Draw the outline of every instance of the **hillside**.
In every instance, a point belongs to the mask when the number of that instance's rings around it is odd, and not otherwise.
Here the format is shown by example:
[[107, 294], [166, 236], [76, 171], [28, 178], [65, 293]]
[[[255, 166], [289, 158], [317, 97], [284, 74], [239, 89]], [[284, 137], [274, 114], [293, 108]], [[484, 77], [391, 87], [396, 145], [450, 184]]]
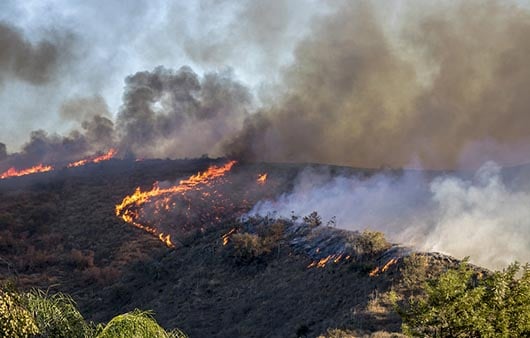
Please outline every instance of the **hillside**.
[[[237, 164], [235, 172], [251, 177], [266, 171], [269, 176], [266, 188], [254, 194], [240, 181], [233, 190], [223, 192], [234, 205], [211, 221], [208, 205], [203, 203], [193, 216], [181, 222], [186, 225], [186, 231], [182, 231], [174, 248], [167, 247], [155, 237], [126, 223], [115, 215], [115, 206], [138, 186], [148, 190], [155, 181], [174, 181], [185, 178], [223, 160], [171, 160], [126, 161], [119, 160], [0, 181], [0, 280], [15, 279], [21, 289], [37, 288], [72, 294], [85, 318], [104, 323], [117, 314], [137, 308], [154, 311], [156, 320], [165, 328], [179, 327], [192, 337], [314, 337], [334, 328], [348, 329], [366, 333], [379, 331], [400, 332], [401, 321], [384, 295], [391, 289], [405, 295], [409, 292], [402, 282], [401, 267], [410, 249], [390, 245], [383, 239], [362, 233], [344, 231], [318, 224], [318, 216], [295, 220], [255, 219], [242, 222], [237, 218], [247, 207], [245, 203], [237, 203], [239, 196], [258, 198], [275, 195], [292, 188], [292, 180], [304, 166], [289, 164]], [[433, 272], [457, 262], [445, 256], [431, 254], [426, 256]], [[370, 171], [334, 167], [330, 171], [351, 172], [368, 175]], [[246, 238], [257, 242], [249, 246], [242, 242]], [[382, 269], [388, 263], [387, 271], [373, 271], [377, 268]], [[171, 221], [180, 227], [178, 218]]]

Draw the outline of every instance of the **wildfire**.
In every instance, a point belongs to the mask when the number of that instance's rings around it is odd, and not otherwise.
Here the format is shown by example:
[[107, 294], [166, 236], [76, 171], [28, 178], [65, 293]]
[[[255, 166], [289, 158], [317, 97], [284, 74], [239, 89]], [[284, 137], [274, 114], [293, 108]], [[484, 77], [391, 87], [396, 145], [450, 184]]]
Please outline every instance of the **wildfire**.
[[378, 275], [378, 274], [386, 272], [390, 267], [398, 262], [398, 259], [396, 258], [391, 258], [391, 259], [381, 267], [379, 267], [379, 266], [373, 269], [369, 274], [370, 277], [373, 277]]
[[[316, 267], [319, 268], [324, 268], [328, 263], [332, 262], [336, 264], [343, 260], [348, 260], [352, 257], [348, 255], [344, 257], [344, 254], [336, 254], [332, 255], [328, 255], [328, 256], [321, 259], [320, 260], [311, 262], [307, 267], [308, 268]], [[321, 250], [317, 249], [317, 253]]]
[[267, 175], [267, 173], [263, 173], [258, 176], [257, 183], [261, 185], [264, 185], [266, 182], [268, 173]]
[[30, 168], [29, 168], [18, 170], [17, 169], [13, 167], [4, 172], [5, 173], [0, 174], [0, 179], [5, 179], [5, 178], [22, 176], [41, 172], [47, 172], [53, 170], [53, 166], [47, 165], [39, 164]]
[[174, 247], [173, 243], [171, 241], [171, 235], [169, 234], [165, 235], [164, 233], [160, 233], [158, 236], [159, 240], [166, 244], [169, 247]]
[[214, 180], [223, 176], [236, 164], [236, 161], [231, 161], [222, 166], [212, 166], [205, 171], [191, 176], [187, 179], [180, 181], [178, 185], [163, 189], [156, 183], [150, 191], [143, 191], [138, 187], [133, 194], [125, 197], [120, 204], [117, 204], [115, 209], [116, 215], [121, 218], [126, 222], [136, 227], [146, 231], [156, 236], [169, 247], [174, 247], [169, 234], [165, 234], [158, 231], [153, 226], [139, 222], [140, 214], [140, 208], [146, 203], [155, 198], [161, 199], [161, 208], [168, 209], [176, 205], [170, 202], [170, 197], [177, 195], [183, 196], [186, 192], [199, 189], [199, 187], [207, 185]]
[[87, 164], [88, 163], [98, 163], [100, 162], [109, 160], [115, 156], [117, 152], [117, 150], [113, 148], [110, 148], [108, 152], [99, 156], [91, 157], [74, 162], [71, 163], [67, 165], [68, 168], [82, 166]]
[[223, 246], [226, 246], [228, 244], [230, 236], [235, 232], [237, 231], [237, 228], [232, 228], [229, 232], [225, 234], [221, 237], [223, 242]]

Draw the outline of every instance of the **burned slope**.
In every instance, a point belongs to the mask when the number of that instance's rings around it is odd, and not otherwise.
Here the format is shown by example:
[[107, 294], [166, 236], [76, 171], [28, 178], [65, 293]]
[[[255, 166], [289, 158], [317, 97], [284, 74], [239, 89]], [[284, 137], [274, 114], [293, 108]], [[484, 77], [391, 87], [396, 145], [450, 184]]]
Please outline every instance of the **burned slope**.
[[[217, 223], [198, 231], [188, 231], [174, 248], [168, 248], [151, 234], [131, 226], [115, 216], [115, 206], [138, 186], [148, 190], [155, 181], [174, 181], [206, 169], [209, 165], [224, 162], [204, 159], [189, 161], [113, 161], [33, 176], [16, 178], [0, 182], [0, 273], [2, 279], [15, 278], [21, 288], [37, 287], [72, 294], [84, 315], [91, 320], [106, 321], [116, 314], [136, 308], [154, 310], [158, 321], [167, 328], [180, 327], [193, 337], [210, 336], [315, 336], [331, 328], [338, 327], [374, 331], [383, 329], [389, 331], [399, 330], [400, 321], [385, 302], [378, 303], [379, 296], [399, 283], [399, 262], [381, 273], [373, 269], [381, 269], [393, 258], [399, 258], [385, 242], [375, 245], [373, 239], [323, 226], [310, 217], [302, 220], [249, 220], [242, 222], [231, 216], [232, 209], [226, 209]], [[252, 176], [260, 172], [268, 172], [271, 181], [269, 193], [287, 191], [301, 167], [294, 165], [239, 165], [233, 170]], [[240, 186], [230, 194], [244, 196], [244, 187]], [[199, 203], [199, 209], [206, 212], [207, 204]]]

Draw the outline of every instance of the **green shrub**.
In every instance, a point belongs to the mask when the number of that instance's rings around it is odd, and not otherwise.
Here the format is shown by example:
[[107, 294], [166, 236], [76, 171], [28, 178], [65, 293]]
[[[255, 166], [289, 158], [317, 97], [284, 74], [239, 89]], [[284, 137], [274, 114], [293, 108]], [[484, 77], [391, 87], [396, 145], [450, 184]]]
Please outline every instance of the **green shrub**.
[[[530, 337], [530, 267], [527, 265], [522, 268], [516, 263], [512, 264], [506, 270], [481, 278], [465, 261], [456, 269], [451, 269], [441, 275], [437, 278], [425, 283], [425, 296], [411, 301], [407, 304], [397, 309], [403, 320], [403, 331], [406, 335], [427, 337]], [[515, 277], [521, 275], [520, 279]]]
[[26, 307], [33, 316], [39, 329], [40, 335], [45, 337], [64, 338], [73, 338], [77, 337], [82, 338], [92, 336], [92, 327], [86, 323], [83, 317], [76, 308], [76, 304], [70, 296], [60, 293], [51, 295], [41, 290], [34, 290], [24, 295]]
[[168, 332], [158, 325], [149, 312], [143, 312], [139, 310], [134, 310], [134, 311], [114, 317], [105, 327], [97, 337], [98, 338], [184, 338], [187, 336], [179, 330]]
[[25, 309], [21, 303], [20, 295], [14, 292], [0, 290], [0, 337], [20, 338], [27, 337], [37, 334], [39, 331], [34, 319], [31, 313]]
[[404, 286], [409, 290], [414, 291], [421, 288], [425, 282], [427, 278], [427, 274], [428, 262], [427, 258], [423, 255], [417, 253], [413, 253], [408, 256], [403, 258], [403, 263], [401, 268], [402, 280]]
[[168, 332], [158, 325], [149, 312], [143, 312], [138, 310], [128, 313], [116, 316], [104, 327], [100, 324], [87, 323], [77, 309], [74, 301], [70, 296], [60, 293], [51, 295], [38, 289], [27, 293], [19, 293], [11, 285], [4, 285], [0, 290], [0, 338], [27, 338], [36, 336], [42, 338], [158, 338], [187, 338], [185, 334], [178, 329]]

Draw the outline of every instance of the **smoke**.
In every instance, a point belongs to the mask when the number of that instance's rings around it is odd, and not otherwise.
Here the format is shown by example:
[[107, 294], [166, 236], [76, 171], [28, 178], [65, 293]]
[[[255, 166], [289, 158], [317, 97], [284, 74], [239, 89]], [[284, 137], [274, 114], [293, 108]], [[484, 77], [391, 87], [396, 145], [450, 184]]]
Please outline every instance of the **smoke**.
[[372, 229], [384, 232], [393, 241], [410, 245], [422, 250], [443, 252], [460, 258], [470, 256], [472, 262], [491, 268], [501, 268], [516, 260], [523, 262], [530, 261], [530, 211], [528, 207], [530, 200], [530, 189], [510, 184], [515, 178], [503, 175], [498, 165], [490, 162], [468, 177], [452, 175], [443, 175], [432, 178], [427, 177], [419, 171], [406, 171], [400, 174], [381, 173], [367, 178], [356, 176], [331, 176], [325, 171], [306, 170], [300, 174], [292, 191], [272, 200], [261, 201], [250, 211], [250, 215], [269, 215], [275, 213], [279, 216], [306, 215], [316, 210], [326, 222], [336, 216], [336, 226], [343, 229], [354, 230]]
[[0, 161], [4, 160], [7, 156], [7, 149], [5, 144], [4, 143], [0, 143]]
[[60, 51], [57, 44], [53, 41], [43, 40], [35, 44], [33, 44], [24, 38], [24, 36], [13, 27], [3, 22], [0, 22], [0, 83], [12, 78], [16, 78], [20, 80], [29, 82], [36, 85], [40, 85], [50, 81], [57, 67], [60, 56]]
[[[139, 72], [127, 78], [123, 101], [116, 120], [119, 144], [142, 157], [184, 157], [204, 154], [229, 155], [248, 160], [334, 163], [366, 167], [403, 166], [415, 161], [428, 168], [476, 167], [490, 158], [505, 164], [520, 162], [530, 156], [528, 108], [530, 103], [525, 91], [530, 83], [529, 51], [530, 13], [526, 8], [500, 1], [473, 1], [432, 4], [405, 2], [396, 17], [390, 17], [379, 3], [372, 1], [342, 2], [320, 6], [320, 13], [300, 11], [289, 2], [279, 2], [267, 7], [251, 2], [231, 7], [224, 3], [209, 4], [220, 13], [236, 13], [219, 26], [220, 31], [210, 39], [195, 39], [188, 35], [182, 46], [196, 63], [217, 65], [231, 59], [258, 56], [264, 72], [281, 69], [279, 73], [271, 74], [273, 85], [265, 92], [251, 92], [230, 72], [206, 72], [202, 77], [189, 68], [174, 70], [162, 67], [150, 72]], [[36, 82], [48, 80], [58, 65], [59, 49], [50, 39], [31, 44], [9, 26], [2, 25], [2, 74], [12, 74]], [[100, 111], [107, 109], [101, 97], [88, 95], [90, 102], [70, 100], [58, 110], [63, 121], [91, 121], [96, 115], [112, 120]], [[306, 22], [305, 33], [295, 33], [290, 18], [297, 22]], [[252, 53], [238, 55], [242, 43], [251, 45]], [[295, 47], [292, 55], [281, 53], [292, 40]], [[216, 26], [208, 20], [205, 36]], [[252, 98], [258, 94], [261, 100], [259, 107]], [[217, 16], [213, 10], [200, 15]]]
[[57, 134], [49, 134], [43, 130], [32, 131], [29, 141], [25, 143], [19, 152], [7, 154], [5, 145], [0, 143], [0, 172], [10, 167], [22, 168], [34, 166], [39, 163], [52, 164], [74, 161], [97, 152], [106, 151], [115, 145], [116, 141], [113, 121], [108, 117], [108, 112], [104, 103], [101, 99], [97, 98], [81, 98], [65, 102], [61, 111], [67, 117], [77, 121], [77, 127], [65, 136]]
[[[401, 167], [417, 160], [429, 168], [478, 167], [486, 157], [469, 151], [475, 149], [486, 150], [487, 159], [501, 160], [506, 164], [530, 158], [529, 136], [530, 128], [530, 99], [526, 92], [530, 79], [530, 41], [526, 38], [530, 33], [530, 12], [525, 8], [499, 1], [472, 1], [430, 4], [411, 2], [405, 3], [397, 21], [391, 23], [374, 1], [348, 1], [336, 6], [336, 11], [323, 18], [315, 19], [311, 33], [296, 46], [293, 63], [282, 73], [282, 82], [276, 90], [277, 95], [256, 114], [249, 116], [242, 131], [225, 146], [227, 153], [254, 160], [332, 163], [368, 167], [390, 166]], [[516, 156], [506, 156], [505, 150], [515, 145], [519, 148]], [[491, 149], [472, 146], [480, 143], [500, 145]], [[461, 157], [465, 149], [467, 157]]]
[[[254, 2], [234, 4], [223, 2], [206, 2], [196, 6], [172, 5], [136, 18], [141, 22], [150, 18], [158, 24], [136, 40], [143, 43], [157, 34], [165, 38], [145, 49], [145, 55], [161, 56], [171, 42], [183, 50], [198, 73], [186, 66], [176, 70], [161, 67], [127, 76], [121, 107], [109, 114], [108, 98], [89, 92], [71, 96], [59, 108], [60, 125], [73, 127], [83, 135], [96, 124], [99, 132], [91, 134], [87, 143], [97, 142], [92, 148], [114, 141], [124, 153], [132, 153], [139, 157], [194, 157], [207, 153], [214, 156], [227, 156], [249, 161], [312, 162], [368, 167], [402, 167], [415, 162], [426, 168], [476, 168], [489, 159], [505, 165], [525, 162], [530, 156], [530, 99], [525, 90], [530, 84], [530, 44], [526, 38], [530, 33], [530, 10], [510, 2], [473, 0], [464, 2], [428, 3], [409, 1], [394, 3], [391, 11], [377, 1], [341, 1], [323, 4], [310, 9], [302, 3], [282, 1], [267, 6]], [[30, 43], [12, 29], [3, 27], [3, 32], [14, 42], [2, 55], [24, 54], [21, 65], [41, 65], [38, 70], [28, 72], [40, 79], [49, 79], [58, 65], [59, 47], [52, 38]], [[263, 82], [247, 86], [240, 81], [239, 67]], [[164, 14], [180, 12], [192, 18], [188, 22], [180, 17], [171, 28]], [[223, 63], [234, 66], [234, 70], [204, 71], [205, 65], [220, 68]], [[11, 74], [18, 69], [33, 69], [1, 61]], [[119, 29], [127, 27], [126, 21], [119, 20]], [[101, 71], [91, 74], [94, 78], [101, 78]], [[101, 80], [95, 82], [100, 88], [105, 81]]]
[[176, 71], [157, 66], [152, 72], [139, 72], [127, 78], [123, 103], [117, 119], [117, 128], [120, 135], [120, 150], [130, 152], [140, 157], [176, 157], [199, 156], [203, 154], [221, 155], [220, 148], [225, 139], [233, 136], [240, 129], [251, 103], [251, 95], [245, 87], [236, 81], [230, 71], [208, 73], [200, 78], [190, 67], [183, 67]]

